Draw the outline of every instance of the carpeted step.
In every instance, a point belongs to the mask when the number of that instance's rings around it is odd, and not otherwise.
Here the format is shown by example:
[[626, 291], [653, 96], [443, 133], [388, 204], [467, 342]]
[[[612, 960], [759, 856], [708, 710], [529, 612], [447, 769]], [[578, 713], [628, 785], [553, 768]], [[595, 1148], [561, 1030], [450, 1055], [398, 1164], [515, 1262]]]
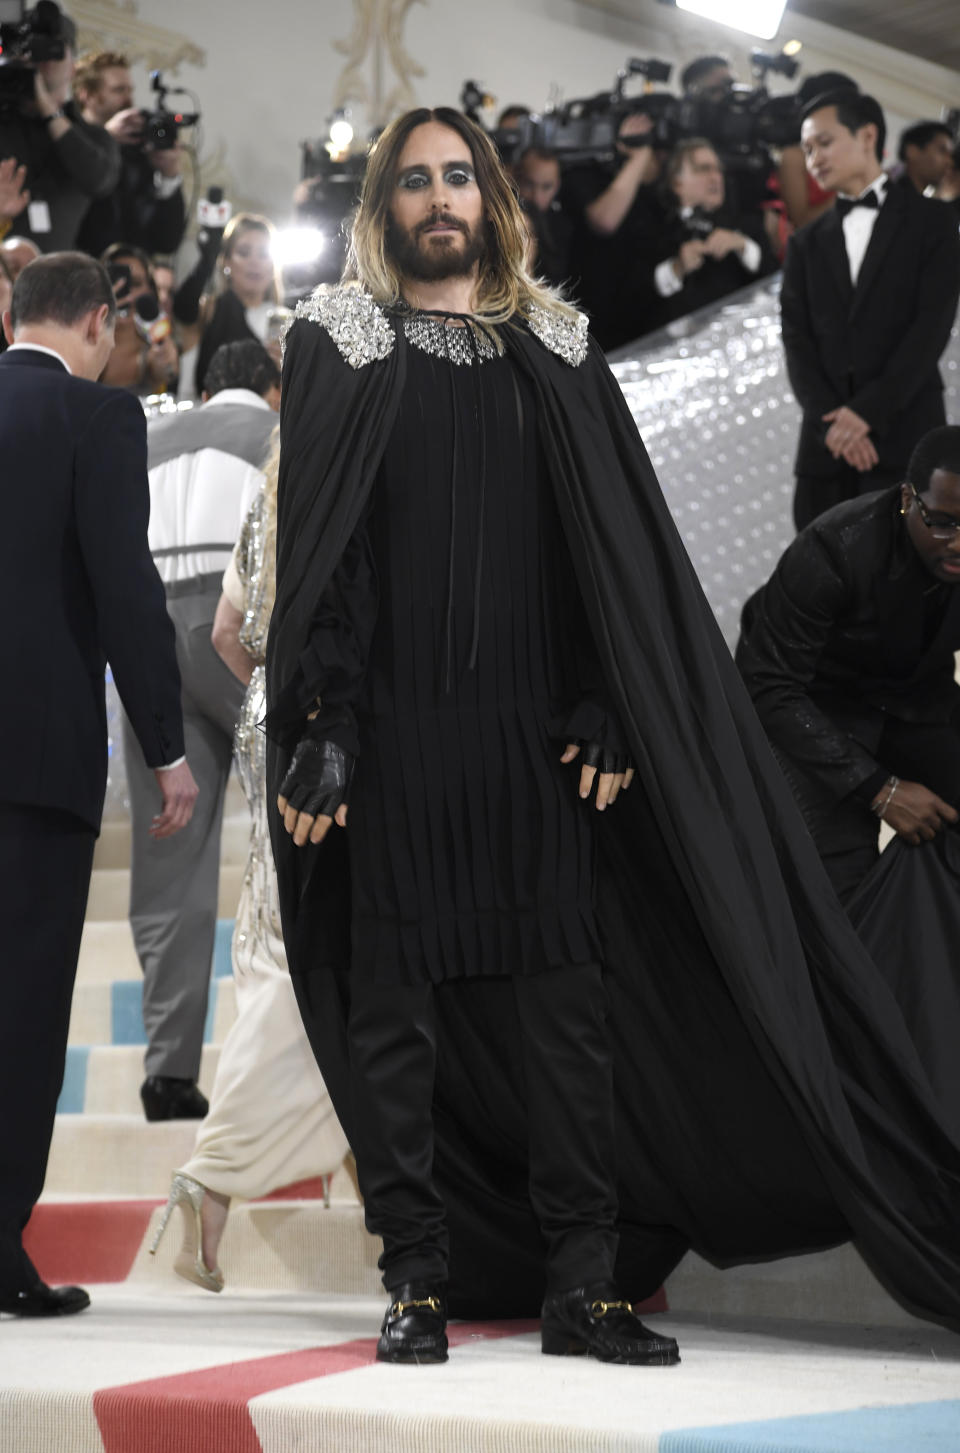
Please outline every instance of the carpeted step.
[[[142, 1015], [142, 980], [138, 978], [129, 980], [117, 980], [111, 983], [87, 983], [78, 985], [73, 998], [69, 1042], [71, 1047], [116, 1044], [145, 1044], [145, 1036]], [[222, 1043], [236, 1017], [236, 995], [233, 977], [214, 977], [210, 987], [210, 1006], [205, 1037], [206, 1042]]]
[[[128, 919], [130, 868], [127, 864], [106, 868], [95, 867], [91, 879], [86, 915], [87, 922], [111, 922]], [[231, 918], [235, 916], [242, 884], [246, 854], [245, 848], [238, 861], [221, 859], [219, 882], [218, 913], [219, 918]]]
[[[365, 1232], [362, 1208], [356, 1203], [334, 1200], [328, 1208], [318, 1201], [245, 1203], [232, 1210], [221, 1244], [219, 1262], [229, 1287], [244, 1290], [377, 1295], [382, 1287], [377, 1263], [381, 1242]], [[151, 1216], [149, 1228], [129, 1273], [129, 1281], [147, 1284], [168, 1284], [173, 1275], [172, 1264], [182, 1241], [183, 1213], [178, 1211], [169, 1225], [155, 1257], [148, 1250], [162, 1215], [159, 1206]], [[346, 1177], [337, 1176], [334, 1191], [338, 1196], [345, 1180], [352, 1196], [352, 1187]]]
[[385, 1296], [268, 1295], [231, 1289], [216, 1297], [172, 1279], [171, 1289], [134, 1283], [94, 1288], [92, 1308], [81, 1317], [19, 1327], [5, 1340], [0, 1379], [0, 1451], [12, 1453], [287, 1453], [294, 1449], [365, 1453], [696, 1453], [957, 1453], [960, 1418], [957, 1341], [942, 1329], [834, 1329], [794, 1322], [717, 1325], [666, 1314], [653, 1325], [679, 1337], [683, 1361], [679, 1368], [604, 1367], [587, 1358], [542, 1357], [536, 1322], [452, 1323], [448, 1364], [427, 1369], [375, 1364], [375, 1344]]
[[98, 1114], [57, 1115], [45, 1186], [45, 1194], [74, 1193], [116, 1197], [133, 1196], [167, 1196], [171, 1171], [188, 1160], [192, 1152], [199, 1121], [181, 1120], [148, 1124], [141, 1115]]
[[[96, 921], [88, 918], [84, 925], [78, 966], [77, 985], [106, 984], [118, 980], [132, 981], [140, 978], [141, 973], [128, 920]], [[214, 951], [213, 972], [215, 977], [226, 977], [231, 973], [230, 946], [233, 929], [233, 918], [218, 919]]]
[[[63, 1087], [58, 1102], [57, 1115], [109, 1114], [133, 1116], [142, 1113], [139, 1090], [144, 1078], [143, 1048], [141, 1044], [125, 1045], [73, 1046], [68, 1048]], [[202, 1052], [199, 1084], [205, 1095], [210, 1095], [220, 1053], [220, 1045], [206, 1044]]]

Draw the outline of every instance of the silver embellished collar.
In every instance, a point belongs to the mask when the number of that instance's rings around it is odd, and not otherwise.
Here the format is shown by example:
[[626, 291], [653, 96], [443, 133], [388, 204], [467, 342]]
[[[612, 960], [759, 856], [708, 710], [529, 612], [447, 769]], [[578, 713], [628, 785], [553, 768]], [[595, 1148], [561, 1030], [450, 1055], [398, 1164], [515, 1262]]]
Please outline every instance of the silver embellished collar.
[[455, 365], [470, 365], [489, 361], [501, 355], [487, 331], [468, 321], [452, 324], [446, 321], [443, 316], [423, 313], [415, 313], [401, 318], [406, 339], [412, 345], [429, 354], [446, 359]]

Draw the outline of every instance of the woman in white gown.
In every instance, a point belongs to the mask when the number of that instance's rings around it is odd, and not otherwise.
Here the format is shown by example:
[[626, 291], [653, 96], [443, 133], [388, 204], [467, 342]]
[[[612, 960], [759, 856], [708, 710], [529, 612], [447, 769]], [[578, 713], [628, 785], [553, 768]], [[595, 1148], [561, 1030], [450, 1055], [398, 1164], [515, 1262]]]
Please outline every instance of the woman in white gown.
[[306, 1037], [286, 963], [280, 923], [276, 880], [268, 829], [264, 766], [265, 738], [258, 726], [264, 714], [264, 654], [273, 603], [278, 445], [266, 467], [265, 490], [252, 505], [225, 575], [214, 630], [214, 646], [247, 687], [235, 739], [235, 761], [252, 817], [250, 845], [232, 943], [232, 963], [238, 1015], [223, 1044], [208, 1114], [200, 1127], [191, 1160], [173, 1175], [170, 1198], [151, 1250], [155, 1250], [176, 1204], [184, 1211], [184, 1242], [174, 1264], [178, 1275], [219, 1292], [225, 1283], [216, 1258], [231, 1198], [257, 1199], [282, 1186], [315, 1176], [328, 1177], [344, 1160], [349, 1149]]

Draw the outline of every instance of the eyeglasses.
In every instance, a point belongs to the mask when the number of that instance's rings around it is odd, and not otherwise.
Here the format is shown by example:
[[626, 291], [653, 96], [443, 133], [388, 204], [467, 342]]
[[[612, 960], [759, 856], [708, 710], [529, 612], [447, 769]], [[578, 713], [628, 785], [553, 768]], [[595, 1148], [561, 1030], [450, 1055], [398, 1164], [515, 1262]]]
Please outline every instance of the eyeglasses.
[[923, 523], [926, 528], [934, 539], [943, 540], [956, 540], [960, 531], [960, 520], [933, 519], [925, 506], [915, 485], [911, 483], [910, 486]]

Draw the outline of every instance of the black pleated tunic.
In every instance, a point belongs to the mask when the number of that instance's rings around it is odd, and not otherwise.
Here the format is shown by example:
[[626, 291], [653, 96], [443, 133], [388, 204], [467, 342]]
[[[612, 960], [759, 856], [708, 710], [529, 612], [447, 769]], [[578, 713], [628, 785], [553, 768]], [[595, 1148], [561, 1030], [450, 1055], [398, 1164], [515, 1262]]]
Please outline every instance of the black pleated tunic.
[[[379, 605], [356, 707], [361, 748], [350, 799], [348, 836], [351, 857], [353, 971], [383, 982], [438, 982], [454, 977], [535, 972], [551, 966], [596, 962], [600, 958], [592, 906], [591, 808], [578, 799], [579, 765], [561, 766], [563, 726], [580, 693], [577, 661], [584, 654], [582, 610], [542, 459], [530, 386], [506, 356], [480, 357], [472, 344], [470, 363], [448, 357], [448, 326], [432, 321], [425, 330], [437, 353], [411, 343], [403, 405], [374, 488], [364, 544], [378, 584]], [[462, 359], [467, 330], [460, 328], [456, 355]]]

